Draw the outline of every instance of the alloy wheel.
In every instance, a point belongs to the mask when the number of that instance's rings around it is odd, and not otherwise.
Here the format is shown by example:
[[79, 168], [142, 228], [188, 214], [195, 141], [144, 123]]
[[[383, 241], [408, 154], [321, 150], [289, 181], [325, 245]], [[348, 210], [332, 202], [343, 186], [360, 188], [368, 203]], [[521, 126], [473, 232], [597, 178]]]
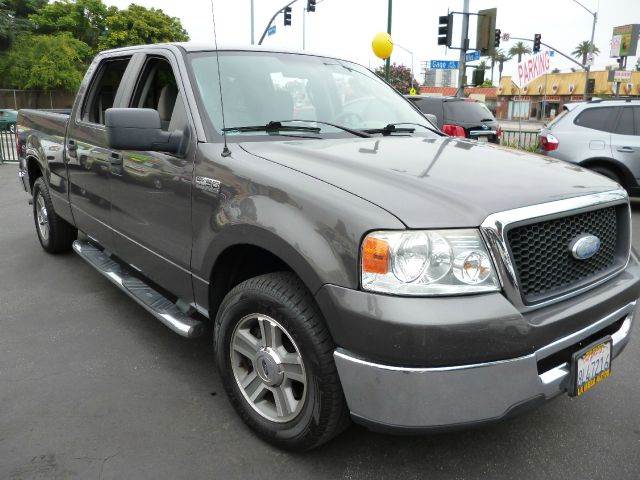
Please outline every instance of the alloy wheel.
[[298, 347], [289, 333], [279, 322], [268, 316], [256, 313], [243, 317], [236, 326], [231, 336], [230, 353], [232, 369], [237, 385], [247, 401], [258, 414], [270, 421], [281, 423], [293, 420], [302, 411], [307, 391], [307, 379], [304, 363]]
[[38, 229], [43, 242], [45, 243], [48, 241], [50, 232], [48, 214], [44, 199], [41, 193], [37, 194], [36, 207], [36, 217]]

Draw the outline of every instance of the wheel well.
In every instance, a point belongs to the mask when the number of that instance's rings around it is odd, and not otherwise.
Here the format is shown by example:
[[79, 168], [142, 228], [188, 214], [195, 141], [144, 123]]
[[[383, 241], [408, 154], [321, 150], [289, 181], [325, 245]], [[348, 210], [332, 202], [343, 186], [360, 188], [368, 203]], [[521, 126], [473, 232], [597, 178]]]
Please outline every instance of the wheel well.
[[210, 280], [209, 316], [213, 320], [222, 301], [227, 293], [237, 285], [250, 278], [263, 274], [281, 271], [294, 271], [289, 265], [277, 256], [262, 248], [253, 245], [241, 244], [229, 247], [221, 253], [214, 264]]
[[635, 180], [629, 170], [622, 165], [614, 161], [606, 159], [591, 159], [583, 162], [579, 165], [589, 169], [598, 166], [609, 169], [617, 175], [623, 181], [623, 185], [626, 189], [635, 186]]
[[33, 192], [33, 186], [38, 177], [42, 176], [42, 171], [40, 166], [37, 160], [33, 157], [27, 157], [27, 168], [30, 188]]

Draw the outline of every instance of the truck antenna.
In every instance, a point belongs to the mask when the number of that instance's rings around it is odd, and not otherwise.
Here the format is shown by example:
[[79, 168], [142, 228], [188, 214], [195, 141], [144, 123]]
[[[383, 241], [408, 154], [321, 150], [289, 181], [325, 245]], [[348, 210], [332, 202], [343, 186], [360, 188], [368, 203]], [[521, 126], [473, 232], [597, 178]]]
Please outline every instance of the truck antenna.
[[229, 149], [227, 144], [226, 133], [226, 126], [224, 110], [224, 106], [222, 88], [222, 83], [220, 69], [218, 46], [217, 39], [215, 17], [214, 8], [214, 4], [213, 0], [211, 0], [211, 9], [213, 25], [214, 41], [216, 52], [217, 72], [219, 84], [219, 91], [221, 104], [222, 126], [222, 132], [224, 144], [222, 155], [223, 157], [227, 157], [231, 155], [231, 151]]

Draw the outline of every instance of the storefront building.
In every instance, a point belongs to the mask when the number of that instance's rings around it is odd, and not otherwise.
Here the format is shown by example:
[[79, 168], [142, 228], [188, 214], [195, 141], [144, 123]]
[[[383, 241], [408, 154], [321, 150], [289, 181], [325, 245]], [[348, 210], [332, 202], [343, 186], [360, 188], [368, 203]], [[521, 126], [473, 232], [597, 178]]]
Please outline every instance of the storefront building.
[[[498, 119], [549, 120], [560, 112], [564, 104], [574, 102], [582, 101], [585, 84], [585, 72], [570, 72], [568, 73], [551, 73], [537, 78], [521, 89], [514, 84], [510, 76], [502, 76], [498, 90], [496, 108], [496, 115]], [[615, 94], [615, 84], [608, 81], [608, 70], [590, 72], [589, 78], [590, 86], [587, 97], [612, 98]], [[640, 72], [633, 72], [629, 82], [620, 84], [619, 96], [640, 98]]]

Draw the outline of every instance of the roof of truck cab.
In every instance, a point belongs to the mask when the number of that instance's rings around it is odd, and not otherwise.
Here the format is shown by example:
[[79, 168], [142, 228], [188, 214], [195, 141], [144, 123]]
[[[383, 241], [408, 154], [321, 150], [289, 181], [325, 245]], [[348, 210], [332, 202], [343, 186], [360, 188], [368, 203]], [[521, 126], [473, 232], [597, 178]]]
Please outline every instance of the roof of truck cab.
[[[229, 45], [220, 45], [217, 50], [221, 52], [228, 51], [245, 51], [266, 52], [295, 54], [326, 57], [338, 59], [358, 63], [341, 57], [324, 52], [308, 51], [271, 46], [252, 45], [242, 44], [231, 44]], [[188, 53], [216, 51], [215, 43], [181, 42], [173, 42], [171, 43], [164, 43], [156, 44], [131, 46], [108, 50], [100, 53], [124, 52], [132, 50], [176, 47]]]

